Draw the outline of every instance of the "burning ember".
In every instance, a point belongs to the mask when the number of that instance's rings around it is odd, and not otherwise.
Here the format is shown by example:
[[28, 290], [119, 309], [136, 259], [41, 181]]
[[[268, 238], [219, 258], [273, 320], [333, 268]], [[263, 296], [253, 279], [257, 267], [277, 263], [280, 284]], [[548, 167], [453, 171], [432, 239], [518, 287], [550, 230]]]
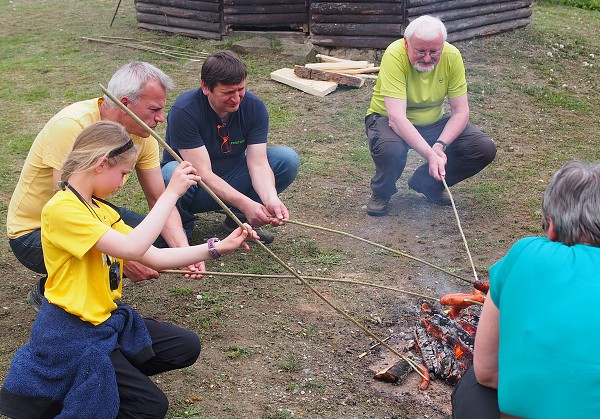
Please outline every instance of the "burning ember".
[[[447, 313], [442, 310], [442, 306], [436, 303], [422, 302], [419, 319], [414, 331], [415, 341], [411, 349], [415, 359], [420, 357], [423, 363], [418, 367], [424, 377], [419, 388], [427, 389], [429, 376], [445, 380], [450, 384], [455, 385], [473, 361], [474, 340], [481, 309], [481, 305], [472, 305], [476, 302], [481, 303], [484, 299], [483, 295], [475, 294], [450, 294], [441, 298], [440, 302], [444, 305], [452, 305]], [[394, 365], [376, 374], [374, 378], [389, 382], [402, 381], [412, 369], [404, 359]]]

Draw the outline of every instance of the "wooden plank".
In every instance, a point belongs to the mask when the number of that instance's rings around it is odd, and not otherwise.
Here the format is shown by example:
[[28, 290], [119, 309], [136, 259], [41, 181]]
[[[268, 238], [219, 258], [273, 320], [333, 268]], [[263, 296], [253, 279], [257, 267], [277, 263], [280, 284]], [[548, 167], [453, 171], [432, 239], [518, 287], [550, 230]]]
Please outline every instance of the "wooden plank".
[[352, 14], [375, 15], [398, 14], [402, 14], [402, 4], [398, 2], [394, 3], [382, 3], [378, 2], [368, 3], [329, 2], [313, 2], [311, 5], [311, 13], [330, 14]]
[[344, 24], [340, 23], [313, 23], [311, 26], [311, 34], [319, 35], [340, 36], [338, 35], [355, 36], [393, 36], [396, 34], [398, 38], [401, 36], [402, 24], [368, 24], [348, 23]]
[[465, 8], [455, 9], [439, 12], [435, 12], [434, 15], [446, 23], [452, 20], [462, 19], [475, 16], [483, 16], [489, 14], [503, 12], [528, 7], [532, 0], [519, 0], [515, 1]]
[[506, 21], [498, 23], [460, 31], [448, 33], [448, 41], [453, 42], [465, 40], [478, 37], [488, 36], [515, 29], [527, 26], [531, 23], [531, 17], [521, 19]]
[[216, 23], [220, 22], [220, 13], [212, 13], [204, 11], [192, 10], [181, 8], [162, 6], [146, 3], [141, 1], [137, 1], [135, 6], [137, 11], [141, 13], [152, 14], [164, 16], [168, 19], [170, 17], [183, 19], [187, 19], [193, 21], [215, 22]]
[[182, 0], [144, 0], [144, 3], [174, 7], [181, 8], [189, 10], [197, 10], [218, 13], [220, 9], [220, 0], [204, 1]]
[[365, 68], [369, 67], [369, 61], [341, 61], [343, 62], [317, 63], [308, 63], [305, 65], [307, 68], [323, 70], [328, 70], [339, 71], [343, 69], [354, 69]]
[[335, 82], [339, 84], [357, 88], [360, 88], [364, 83], [364, 79], [355, 76], [333, 72], [325, 71], [296, 65], [294, 68], [294, 74], [302, 78], [307, 79], [327, 81]]
[[415, 0], [411, 0], [411, 4], [407, 9], [407, 16], [419, 16], [425, 14], [435, 14], [445, 10], [465, 8], [479, 6], [487, 4], [498, 4], [511, 1], [512, 0], [456, 0], [444, 1], [434, 0], [426, 4], [420, 5]]
[[170, 17], [162, 15], [149, 14], [137, 12], [136, 17], [138, 22], [159, 25], [165, 27], [169, 27], [185, 29], [190, 29], [196, 31], [206, 31], [216, 33], [221, 33], [221, 25], [217, 22], [207, 22], [185, 19]]
[[357, 69], [345, 69], [339, 70], [340, 73], [349, 74], [349, 75], [371, 73], [378, 73], [380, 69], [380, 67], [376, 67], [372, 67]]
[[311, 13], [311, 22], [316, 23], [364, 23], [385, 24], [402, 24], [402, 15], [331, 15]]
[[328, 81], [310, 80], [304, 79], [295, 75], [293, 69], [289, 68], [282, 68], [271, 73], [271, 79], [295, 88], [315, 96], [323, 97], [337, 89], [337, 83]]
[[199, 30], [195, 30], [184, 28], [180, 28], [154, 24], [140, 22], [138, 15], [138, 22], [137, 27], [149, 30], [157, 30], [198, 38], [202, 38], [220, 40], [221, 38], [221, 32], [212, 32]]
[[344, 36], [330, 35], [326, 36], [311, 34], [311, 44], [328, 47], [347, 48], [361, 48], [384, 49], [391, 43], [398, 39], [401, 36]]

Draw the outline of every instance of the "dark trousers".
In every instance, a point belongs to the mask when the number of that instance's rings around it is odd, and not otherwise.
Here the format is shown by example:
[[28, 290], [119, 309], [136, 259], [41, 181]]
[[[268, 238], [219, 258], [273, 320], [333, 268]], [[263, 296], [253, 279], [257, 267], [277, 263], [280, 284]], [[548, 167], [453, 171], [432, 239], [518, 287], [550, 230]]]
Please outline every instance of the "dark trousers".
[[[44, 263], [43, 252], [41, 242], [41, 230], [39, 229], [8, 241], [15, 256], [24, 266], [33, 271], [42, 274], [47, 274], [46, 268]], [[145, 215], [120, 207], [118, 209], [122, 219], [130, 227], [135, 228], [144, 219]], [[154, 245], [161, 248], [168, 247], [165, 241], [160, 235], [155, 242]]]
[[[370, 114], [365, 119], [365, 128], [369, 143], [370, 153], [375, 165], [375, 174], [371, 180], [371, 187], [373, 195], [387, 200], [397, 192], [396, 182], [401, 176], [405, 168], [408, 152], [410, 148], [406, 142], [393, 131], [389, 124], [388, 117], [377, 114]], [[489, 136], [469, 123], [464, 130], [448, 147], [446, 151], [447, 159], [445, 180], [449, 187], [476, 174], [494, 160], [496, 152], [496, 147], [493, 141]], [[412, 174], [412, 182], [419, 185], [421, 189], [441, 192], [444, 188], [444, 184], [429, 175], [429, 167], [426, 162]], [[439, 137], [451, 115], [446, 114], [443, 118], [431, 125], [415, 127], [431, 147]]]
[[200, 353], [201, 347], [199, 338], [196, 334], [188, 330], [168, 323], [164, 323], [149, 319], [144, 320], [150, 333], [155, 356], [140, 365], [135, 365], [125, 358], [121, 351], [117, 348], [111, 353], [111, 359], [115, 370], [120, 399], [120, 407], [118, 418], [163, 418], [167, 411], [169, 404], [166, 396], [152, 381], [149, 376], [163, 372], [187, 367], [195, 363]]
[[498, 419], [500, 415], [497, 397], [497, 390], [482, 385], [478, 383], [472, 365], [465, 373], [456, 386], [451, 396], [452, 406], [452, 419]]

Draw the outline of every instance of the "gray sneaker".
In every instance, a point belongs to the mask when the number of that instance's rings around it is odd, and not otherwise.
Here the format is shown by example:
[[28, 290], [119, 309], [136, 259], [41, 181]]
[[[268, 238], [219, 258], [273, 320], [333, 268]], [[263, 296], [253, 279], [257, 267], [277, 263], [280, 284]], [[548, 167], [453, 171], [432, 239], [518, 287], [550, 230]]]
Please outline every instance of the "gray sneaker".
[[415, 191], [424, 195], [430, 203], [432, 203], [436, 205], [445, 206], [451, 205], [451, 201], [448, 195], [444, 189], [440, 190], [434, 190], [428, 189], [414, 181], [412, 177], [408, 181], [409, 188]]
[[[258, 235], [261, 242], [265, 244], [271, 244], [275, 239], [275, 235], [264, 227], [253, 227], [253, 229]], [[228, 217], [223, 221], [223, 227], [226, 232], [230, 233], [235, 230], [238, 226], [232, 218]], [[240, 221], [244, 222], [246, 221], [240, 218]]]
[[372, 216], [382, 216], [388, 214], [388, 205], [389, 199], [382, 198], [375, 195], [372, 195], [370, 199], [367, 204], [367, 213]]
[[42, 304], [44, 293], [44, 287], [47, 277], [43, 277], [36, 282], [34, 284], [32, 288], [29, 292], [27, 297], [27, 301], [30, 306], [38, 313]]

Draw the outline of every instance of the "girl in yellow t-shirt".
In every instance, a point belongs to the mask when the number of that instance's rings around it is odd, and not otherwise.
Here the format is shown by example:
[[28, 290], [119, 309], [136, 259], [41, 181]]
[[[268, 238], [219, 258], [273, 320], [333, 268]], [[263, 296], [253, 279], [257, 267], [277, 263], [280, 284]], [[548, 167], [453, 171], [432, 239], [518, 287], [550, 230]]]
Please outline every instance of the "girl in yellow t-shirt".
[[194, 364], [200, 352], [200, 341], [195, 333], [171, 324], [141, 318], [132, 308], [121, 302], [123, 260], [134, 260], [157, 270], [192, 265], [200, 261], [234, 252], [238, 247], [249, 248], [244, 240], [250, 236], [259, 239], [251, 227], [246, 225], [247, 231], [238, 228], [222, 241], [212, 238], [205, 244], [181, 248], [155, 248], [152, 244], [163, 228], [178, 198], [200, 179], [192, 165], [186, 161], [180, 164], [164, 192], [143, 221], [134, 230], [124, 224], [116, 208], [104, 199], [122, 186], [124, 178], [130, 173], [135, 162], [137, 150], [123, 126], [109, 121], [100, 121], [81, 131], [62, 169], [62, 187], [45, 206], [42, 212], [42, 243], [48, 276], [43, 304], [33, 325], [30, 342], [17, 351], [0, 395], [0, 413], [13, 417], [52, 417], [60, 414], [71, 417], [164, 417], [168, 407], [167, 397], [147, 376]]

